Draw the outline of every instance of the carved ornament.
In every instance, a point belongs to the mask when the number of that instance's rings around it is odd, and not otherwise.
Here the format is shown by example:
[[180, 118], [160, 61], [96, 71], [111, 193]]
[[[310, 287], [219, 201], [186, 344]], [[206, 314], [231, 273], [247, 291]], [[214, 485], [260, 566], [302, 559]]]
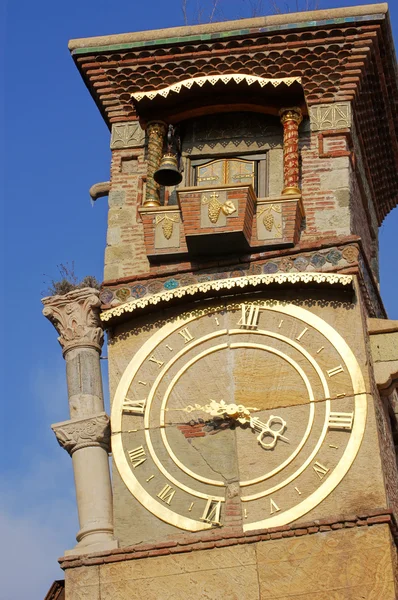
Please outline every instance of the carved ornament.
[[282, 238], [282, 224], [281, 219], [276, 221], [275, 216], [280, 216], [282, 212], [282, 206], [277, 204], [271, 204], [257, 211], [260, 218], [262, 215], [262, 221], [266, 230], [271, 233], [274, 229], [275, 237]]
[[276, 87], [282, 84], [289, 86], [296, 82], [301, 83], [301, 77], [271, 78], [260, 77], [248, 74], [223, 74], [221, 75], [214, 75], [189, 78], [161, 89], [152, 90], [132, 93], [131, 96], [134, 100], [139, 101], [145, 98], [153, 99], [159, 95], [165, 98], [171, 92], [179, 93], [183, 87], [190, 89], [194, 84], [201, 87], [208, 82], [214, 85], [219, 82], [226, 84], [232, 81], [238, 84], [244, 81], [250, 86], [254, 83], [258, 83], [262, 87], [268, 84], [272, 85]]
[[312, 131], [330, 130], [351, 128], [351, 105], [348, 101], [343, 103], [324, 104], [312, 106], [309, 110], [311, 127]]
[[221, 203], [218, 199], [220, 195], [213, 191], [209, 198], [203, 194], [202, 199], [202, 204], [208, 206], [208, 217], [211, 223], [215, 224], [218, 220], [221, 212], [226, 216], [228, 216], [236, 212], [236, 205], [230, 200], [225, 201], [227, 202]]
[[105, 322], [109, 321], [124, 314], [134, 312], [138, 309], [144, 308], [149, 305], [155, 305], [161, 302], [167, 302], [177, 298], [181, 298], [185, 296], [193, 296], [213, 291], [228, 290], [235, 288], [245, 288], [249, 287], [254, 288], [261, 286], [275, 284], [296, 284], [300, 285], [312, 283], [320, 284], [344, 286], [352, 286], [353, 280], [353, 276], [340, 274], [305, 272], [307, 273], [283, 273], [251, 275], [239, 277], [202, 282], [157, 293], [137, 299], [111, 309], [102, 312], [100, 316], [101, 320]]
[[174, 227], [174, 223], [179, 223], [180, 219], [179, 215], [156, 215], [155, 221], [156, 227], [161, 223], [162, 231], [164, 236], [168, 241], [172, 236]]
[[145, 131], [143, 130], [138, 122], [132, 122], [128, 123], [121, 123], [113, 124], [112, 129], [111, 141], [110, 145], [111, 149], [143, 147], [145, 142]]
[[108, 453], [110, 450], [110, 423], [109, 418], [105, 413], [101, 413], [96, 416], [79, 420], [71, 420], [55, 424], [51, 426], [61, 447], [62, 447], [71, 455], [77, 450], [88, 447], [94, 447], [98, 446], [104, 448]]
[[70, 348], [81, 347], [94, 347], [96, 350], [101, 351], [104, 335], [99, 315], [101, 303], [99, 297], [99, 291], [93, 288], [81, 288], [83, 289], [74, 290], [64, 295], [57, 295], [44, 298], [42, 301], [44, 305], [43, 313], [45, 317], [49, 319], [59, 334], [58, 340], [63, 350], [64, 355]]

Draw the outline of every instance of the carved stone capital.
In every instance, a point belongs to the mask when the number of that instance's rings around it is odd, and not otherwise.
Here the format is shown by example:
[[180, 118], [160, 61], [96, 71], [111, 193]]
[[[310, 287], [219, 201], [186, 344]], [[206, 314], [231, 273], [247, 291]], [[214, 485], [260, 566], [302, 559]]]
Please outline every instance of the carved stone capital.
[[62, 447], [71, 455], [78, 450], [82, 448], [98, 446], [104, 448], [108, 453], [110, 450], [110, 423], [109, 418], [104, 411], [96, 416], [84, 419], [64, 421], [51, 426], [61, 447]]
[[57, 295], [44, 298], [42, 301], [44, 305], [43, 313], [45, 317], [49, 319], [60, 335], [58, 339], [64, 354], [72, 348], [79, 347], [92, 347], [100, 352], [103, 342], [104, 335], [99, 315], [101, 303], [99, 297], [99, 291], [93, 288], [81, 288], [83, 289], [74, 290], [64, 295]]

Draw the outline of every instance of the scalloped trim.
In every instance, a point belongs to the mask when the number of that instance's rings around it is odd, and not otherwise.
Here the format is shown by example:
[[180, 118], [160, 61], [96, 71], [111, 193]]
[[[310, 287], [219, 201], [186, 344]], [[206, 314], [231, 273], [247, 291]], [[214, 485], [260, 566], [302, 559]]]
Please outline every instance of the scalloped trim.
[[323, 273], [278, 273], [276, 274], [253, 275], [241, 277], [202, 282], [161, 292], [125, 303], [121, 305], [103, 312], [100, 315], [101, 320], [105, 322], [109, 321], [126, 313], [131, 313], [138, 309], [143, 308], [149, 305], [155, 305], [161, 302], [168, 302], [175, 298], [181, 298], [185, 296], [193, 296], [199, 293], [205, 293], [213, 290], [218, 291], [223, 289], [228, 290], [235, 288], [254, 287], [261, 285], [269, 285], [273, 283], [281, 284], [286, 283], [296, 284], [299, 283], [313, 283], [346, 286], [352, 284], [354, 276], [350, 275]]
[[270, 83], [275, 87], [283, 83], [289, 86], [296, 82], [301, 83], [301, 77], [277, 78], [267, 78], [246, 74], [224, 74], [220, 75], [216, 75], [196, 77], [190, 78], [173, 84], [162, 89], [131, 93], [131, 98], [139, 101], [145, 98], [153, 99], [159, 95], [166, 98], [171, 91], [179, 93], [182, 87], [190, 89], [194, 83], [202, 88], [204, 83], [209, 82], [213, 85], [220, 81], [226, 84], [232, 80], [238, 84], [242, 81], [246, 81], [249, 86], [257, 82], [262, 87]]

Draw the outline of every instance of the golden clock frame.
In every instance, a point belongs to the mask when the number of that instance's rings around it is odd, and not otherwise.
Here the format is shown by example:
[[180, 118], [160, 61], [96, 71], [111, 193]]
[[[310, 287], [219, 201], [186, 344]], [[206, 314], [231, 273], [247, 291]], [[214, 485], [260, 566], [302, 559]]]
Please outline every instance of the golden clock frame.
[[[343, 360], [350, 374], [354, 397], [355, 417], [349, 440], [340, 461], [316, 491], [290, 509], [262, 520], [243, 525], [243, 531], [247, 531], [284, 525], [296, 520], [314, 508], [334, 490], [350, 469], [361, 445], [365, 429], [367, 413], [367, 402], [365, 384], [361, 370], [353, 352], [340, 334], [320, 317], [301, 307], [291, 304], [275, 303], [270, 306], [263, 308], [291, 316], [310, 326], [328, 339]], [[157, 346], [166, 338], [191, 322], [201, 317], [205, 312], [200, 311], [200, 314], [176, 317], [152, 335], [131, 359], [120, 380], [114, 398], [111, 415], [112, 431], [112, 451], [120, 476], [131, 493], [147, 510], [160, 519], [181, 529], [193, 532], [212, 528], [212, 524], [198, 521], [176, 513], [160, 503], [148, 493], [133, 474], [124, 452], [122, 441], [122, 404], [131, 383], [145, 359], [149, 357]], [[171, 361], [175, 362], [183, 353], [183, 348]], [[163, 376], [162, 369], [152, 387]], [[309, 465], [304, 464], [302, 471]], [[216, 331], [214, 335], [218, 336], [220, 332]], [[203, 343], [203, 337], [197, 343]], [[168, 362], [164, 370], [169, 368]], [[213, 498], [210, 494], [205, 498]]]

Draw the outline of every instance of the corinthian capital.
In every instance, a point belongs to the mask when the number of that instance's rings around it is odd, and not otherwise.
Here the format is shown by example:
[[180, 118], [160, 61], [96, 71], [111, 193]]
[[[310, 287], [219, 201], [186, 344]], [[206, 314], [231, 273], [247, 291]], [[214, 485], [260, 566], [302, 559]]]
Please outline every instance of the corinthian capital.
[[98, 290], [91, 288], [81, 288], [83, 289], [74, 290], [64, 295], [57, 295], [44, 298], [42, 301], [44, 305], [43, 313], [45, 317], [49, 319], [60, 335], [58, 339], [64, 354], [69, 349], [81, 346], [89, 346], [101, 351], [104, 336], [99, 316], [99, 311], [100, 303]]
[[103, 412], [93, 417], [76, 420], [71, 420], [55, 424], [51, 426], [61, 447], [62, 447], [71, 455], [76, 451], [82, 448], [98, 446], [102, 447], [110, 452], [110, 426], [109, 417]]

